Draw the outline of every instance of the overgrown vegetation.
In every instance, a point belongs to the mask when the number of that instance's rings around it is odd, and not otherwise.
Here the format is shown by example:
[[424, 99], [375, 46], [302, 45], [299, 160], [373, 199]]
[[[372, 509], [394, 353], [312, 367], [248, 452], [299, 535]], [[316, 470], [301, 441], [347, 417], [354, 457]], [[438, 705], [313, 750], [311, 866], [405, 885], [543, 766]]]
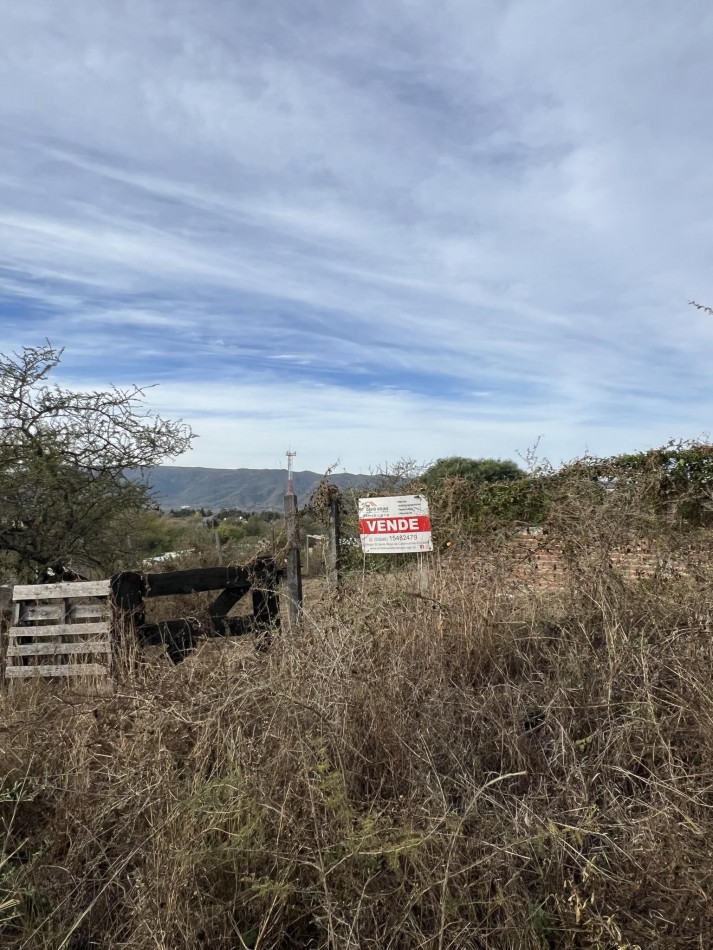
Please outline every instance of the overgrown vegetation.
[[258, 553], [271, 552], [284, 545], [284, 518], [274, 512], [243, 512], [234, 510], [222, 511], [183, 509], [166, 513], [147, 510], [138, 515], [127, 528], [131, 542], [131, 553], [121, 566], [130, 569], [149, 567], [157, 560], [166, 560], [172, 563], [198, 561], [229, 563], [242, 563], [249, 560]]
[[[558, 589], [546, 591], [524, 584], [512, 520], [481, 517], [471, 495], [447, 479], [430, 500], [443, 524], [481, 526], [433, 560], [429, 597], [421, 597], [407, 568], [380, 575], [355, 570], [337, 596], [312, 583], [300, 628], [275, 638], [268, 654], [258, 654], [237, 643], [210, 644], [179, 668], [143, 657], [124, 667], [113, 696], [94, 696], [40, 687], [9, 691], [0, 700], [0, 811], [4, 841], [0, 861], [2, 947], [131, 950], [342, 948], [524, 950], [699, 950], [711, 946], [710, 868], [713, 827], [713, 608], [705, 446], [670, 448], [695, 455], [645, 455], [612, 467], [590, 460], [512, 483], [544, 486], [546, 539], [562, 552]], [[642, 539], [654, 556], [654, 575], [640, 580], [620, 575], [612, 553]], [[677, 482], [680, 460], [689, 473]]]
[[[710, 524], [713, 517], [713, 445], [706, 442], [675, 440], [657, 449], [605, 458], [587, 456], [556, 469], [547, 463], [530, 460], [530, 471], [526, 474], [518, 469], [501, 477], [479, 478], [459, 459], [445, 460], [409, 482], [410, 490], [426, 490], [434, 508], [436, 524], [463, 537], [526, 526], [546, 526], [557, 519], [566, 499], [574, 492], [586, 495], [595, 508], [609, 510], [612, 503], [621, 506], [627, 498], [627, 519], [636, 514], [637, 524], [642, 517], [663, 528], [674, 525], [686, 532]], [[476, 471], [485, 463], [494, 466], [503, 465], [493, 460], [472, 460]]]
[[130, 549], [131, 524], [151, 503], [149, 487], [137, 478], [137, 472], [162, 460], [177, 457], [189, 447], [193, 435], [183, 423], [165, 420], [145, 410], [141, 401], [145, 391], [135, 386], [88, 392], [73, 391], [47, 382], [62, 360], [62, 351], [50, 346], [26, 347], [17, 355], [0, 355], [0, 569], [8, 577], [32, 577], [39, 571], [59, 571], [69, 562], [76, 570], [110, 572]]
[[525, 477], [525, 473], [513, 460], [483, 459], [474, 459], [455, 456], [440, 459], [432, 465], [427, 468], [424, 474], [424, 479], [429, 488], [437, 488], [447, 479], [461, 479], [476, 485], [481, 485], [515, 481]]

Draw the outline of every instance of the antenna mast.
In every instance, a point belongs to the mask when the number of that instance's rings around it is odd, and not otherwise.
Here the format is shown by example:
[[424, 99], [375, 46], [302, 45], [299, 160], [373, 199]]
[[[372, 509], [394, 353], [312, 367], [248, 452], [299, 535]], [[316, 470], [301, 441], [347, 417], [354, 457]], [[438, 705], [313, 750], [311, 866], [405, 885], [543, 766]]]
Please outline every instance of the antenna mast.
[[293, 470], [293, 461], [297, 453], [291, 450], [289, 450], [285, 453], [288, 460], [288, 476], [287, 495], [294, 495]]

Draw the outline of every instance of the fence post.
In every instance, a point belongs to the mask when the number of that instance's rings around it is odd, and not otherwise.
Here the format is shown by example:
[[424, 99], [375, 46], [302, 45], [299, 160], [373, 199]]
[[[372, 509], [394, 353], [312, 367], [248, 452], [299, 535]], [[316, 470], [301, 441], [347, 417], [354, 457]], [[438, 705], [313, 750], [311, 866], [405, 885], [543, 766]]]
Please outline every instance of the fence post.
[[113, 629], [114, 646], [122, 645], [125, 649], [116, 651], [112, 657], [112, 668], [116, 671], [115, 660], [122, 654], [131, 669], [135, 664], [138, 645], [137, 629], [145, 623], [145, 610], [144, 597], [147, 587], [145, 576], [137, 572], [123, 572], [111, 578]]
[[145, 619], [144, 596], [146, 592], [146, 581], [144, 575], [134, 571], [126, 571], [111, 577], [111, 585], [114, 619], [119, 630], [135, 629], [143, 624]]
[[337, 587], [341, 580], [340, 496], [339, 491], [335, 490], [330, 493], [328, 510], [327, 533], [327, 579], [330, 587]]
[[303, 600], [302, 587], [301, 566], [297, 517], [297, 500], [294, 493], [289, 492], [284, 497], [284, 505], [286, 528], [286, 535], [288, 548], [287, 553], [286, 586], [288, 598], [288, 614], [291, 628], [297, 623]]
[[256, 648], [261, 652], [266, 651], [270, 646], [273, 630], [280, 624], [280, 606], [276, 580], [277, 576], [274, 558], [267, 560], [262, 560], [257, 564], [252, 589], [252, 597], [253, 615], [256, 632]]
[[423, 553], [417, 553], [417, 567], [418, 579], [419, 595], [426, 598], [429, 594], [429, 573], [428, 566]]
[[11, 625], [12, 607], [12, 587], [3, 585], [0, 589], [0, 687], [4, 686], [5, 678], [5, 673], [7, 641], [7, 628]]

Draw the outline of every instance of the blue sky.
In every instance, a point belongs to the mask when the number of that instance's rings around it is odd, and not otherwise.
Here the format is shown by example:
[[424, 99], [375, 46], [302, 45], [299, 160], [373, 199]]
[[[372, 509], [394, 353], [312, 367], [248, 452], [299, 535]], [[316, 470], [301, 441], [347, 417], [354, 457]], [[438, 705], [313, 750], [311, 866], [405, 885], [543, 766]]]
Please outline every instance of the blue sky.
[[407, 456], [423, 462], [449, 454], [514, 457], [541, 438], [540, 452], [556, 462], [586, 451], [607, 454], [708, 433], [713, 405], [713, 318], [686, 305], [691, 297], [713, 304], [713, 7], [705, 0], [629, 0], [440, 0], [357, 0], [353, 3], [214, 0], [0, 0], [0, 318], [3, 351], [48, 339], [66, 349], [61, 378], [72, 385], [159, 383], [148, 395], [152, 409], [189, 420], [201, 438], [180, 463], [224, 467], [282, 465], [288, 443], [298, 450], [298, 468], [362, 470]]

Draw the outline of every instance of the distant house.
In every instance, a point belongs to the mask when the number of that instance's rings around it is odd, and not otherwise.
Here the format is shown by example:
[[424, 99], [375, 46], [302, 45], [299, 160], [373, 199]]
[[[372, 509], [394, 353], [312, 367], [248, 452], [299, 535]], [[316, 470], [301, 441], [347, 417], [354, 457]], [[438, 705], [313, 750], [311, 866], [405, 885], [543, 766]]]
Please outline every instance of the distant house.
[[145, 559], [142, 562], [144, 566], [148, 567], [155, 564], [163, 563], [179, 559], [187, 555], [194, 553], [194, 549], [186, 549], [179, 551], [170, 551], [154, 557]]

